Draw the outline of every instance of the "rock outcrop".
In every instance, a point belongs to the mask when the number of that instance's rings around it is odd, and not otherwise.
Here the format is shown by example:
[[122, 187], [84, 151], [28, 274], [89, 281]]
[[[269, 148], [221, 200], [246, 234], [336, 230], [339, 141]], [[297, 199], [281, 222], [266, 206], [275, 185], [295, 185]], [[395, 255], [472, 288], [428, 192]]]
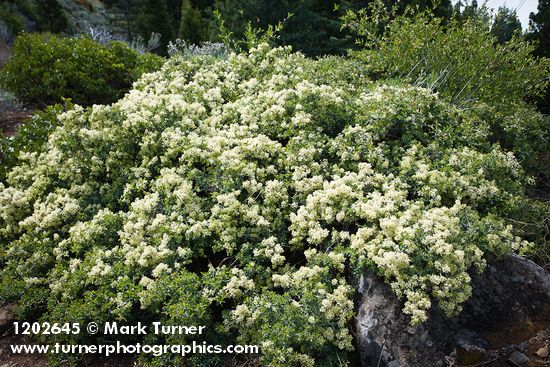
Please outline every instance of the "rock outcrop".
[[357, 304], [356, 316], [357, 342], [362, 366], [369, 367], [429, 367], [464, 365], [472, 365], [489, 360], [489, 350], [511, 348], [510, 353], [514, 351], [513, 346], [526, 340], [541, 330], [550, 327], [550, 274], [535, 263], [517, 256], [506, 256], [489, 264], [483, 275], [472, 274], [473, 295], [464, 306], [464, 311], [456, 317], [449, 319], [435, 307], [430, 313], [428, 321], [416, 327], [410, 326], [410, 318], [402, 312], [403, 304], [380, 278], [370, 273], [366, 273], [360, 278], [358, 287], [360, 298]]

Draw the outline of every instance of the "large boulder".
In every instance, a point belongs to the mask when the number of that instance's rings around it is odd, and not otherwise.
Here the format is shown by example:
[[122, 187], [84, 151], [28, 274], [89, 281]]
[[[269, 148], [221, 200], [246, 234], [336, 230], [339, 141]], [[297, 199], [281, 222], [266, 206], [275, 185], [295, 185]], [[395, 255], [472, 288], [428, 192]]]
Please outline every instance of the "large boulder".
[[398, 367], [470, 365], [485, 361], [489, 358], [488, 351], [515, 345], [528, 339], [539, 331], [550, 326], [550, 274], [534, 263], [518, 256], [504, 256], [500, 260], [491, 262], [483, 274], [472, 274], [473, 293], [460, 315], [449, 319], [436, 307], [430, 312], [428, 321], [416, 327], [410, 326], [410, 317], [402, 313], [403, 304], [380, 278], [371, 273], [366, 273], [360, 278], [358, 286], [360, 297], [358, 301], [356, 322], [358, 347], [362, 366]]

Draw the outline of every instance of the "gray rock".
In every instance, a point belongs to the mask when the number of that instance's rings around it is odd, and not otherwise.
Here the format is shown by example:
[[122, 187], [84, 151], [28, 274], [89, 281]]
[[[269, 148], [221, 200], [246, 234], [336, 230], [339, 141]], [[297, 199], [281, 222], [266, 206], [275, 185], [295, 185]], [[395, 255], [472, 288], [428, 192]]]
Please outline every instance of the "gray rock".
[[449, 319], [436, 307], [430, 310], [428, 321], [416, 327], [410, 327], [410, 318], [402, 313], [403, 302], [395, 297], [390, 288], [378, 277], [371, 273], [364, 273], [358, 281], [358, 289], [359, 297], [356, 303], [356, 319], [357, 343], [362, 366], [367, 367], [439, 367], [456, 365], [460, 356], [481, 362], [486, 358], [485, 350], [502, 348], [519, 343], [527, 339], [518, 340], [519, 330], [533, 324], [532, 320], [550, 320], [550, 274], [532, 262], [517, 256], [506, 256], [499, 260], [491, 262], [484, 273], [480, 275], [472, 274], [473, 295], [464, 305], [464, 311], [456, 317]]
[[524, 342], [520, 344], [516, 347], [519, 351], [524, 352], [526, 351], [529, 345], [527, 342]]
[[517, 365], [521, 366], [526, 365], [528, 364], [530, 360], [529, 359], [526, 355], [518, 351], [515, 351], [509, 358], [509, 360]]

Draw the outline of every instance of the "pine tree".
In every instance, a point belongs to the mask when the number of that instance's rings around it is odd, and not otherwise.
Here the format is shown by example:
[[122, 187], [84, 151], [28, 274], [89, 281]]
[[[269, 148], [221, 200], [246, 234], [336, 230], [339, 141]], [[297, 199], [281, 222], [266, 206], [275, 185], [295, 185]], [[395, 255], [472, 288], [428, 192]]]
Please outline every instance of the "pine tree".
[[[535, 54], [540, 57], [550, 57], [550, 0], [539, 0], [537, 9], [537, 13], [530, 13], [530, 23], [529, 21], [531, 31], [528, 38], [537, 42], [537, 47]], [[546, 114], [550, 114], [550, 87], [548, 87], [544, 97], [536, 101], [540, 111]]]
[[490, 9], [485, 5], [485, 1], [480, 7], [477, 1], [473, 0], [471, 3], [467, 0], [464, 2], [460, 1], [453, 7], [452, 16], [454, 19], [460, 22], [465, 22], [469, 20], [474, 20], [480, 24], [484, 24], [488, 29], [491, 27], [492, 22], [492, 18]]
[[44, 31], [55, 33], [59, 33], [63, 32], [67, 30], [69, 24], [68, 19], [62, 7], [57, 0], [41, 0], [36, 2], [36, 13], [38, 16], [38, 26], [39, 30]]
[[[286, 13], [291, 12], [293, 15], [283, 29], [281, 36], [281, 42], [284, 44], [290, 44], [296, 50], [311, 56], [316, 56], [328, 54], [344, 54], [348, 48], [353, 47], [353, 39], [345, 33], [341, 31], [341, 22], [339, 18], [344, 8], [337, 7], [337, 11], [332, 2], [319, 0], [303, 0], [301, 1], [295, 1], [288, 9]], [[342, 5], [341, 1], [337, 5]]]
[[180, 28], [179, 27], [181, 20], [181, 8], [182, 0], [165, 0], [167, 11], [171, 19], [172, 28], [176, 31]]
[[153, 33], [159, 33], [161, 37], [159, 47], [156, 51], [165, 54], [168, 43], [175, 38], [174, 30], [172, 26], [171, 19], [164, 0], [141, 0], [139, 8], [139, 13], [136, 19], [136, 26], [141, 37], [147, 42]]
[[[124, 29], [124, 38], [130, 42], [134, 40], [136, 34], [135, 29], [135, 21], [137, 16], [139, 12], [139, 5], [138, 1], [134, 0], [104, 0], [105, 5], [106, 5], [110, 8], [112, 12], [118, 15], [113, 20], [116, 26], [117, 24], [122, 29]], [[120, 19], [120, 23], [116, 22]]]
[[530, 16], [531, 39], [538, 40], [537, 54], [540, 56], [550, 57], [550, 0], [539, 0], [537, 9], [537, 13], [531, 13]]
[[521, 34], [522, 29], [520, 20], [518, 18], [515, 10], [512, 10], [506, 7], [499, 7], [491, 28], [491, 32], [497, 39], [499, 43], [503, 44], [511, 40], [513, 36]]
[[181, 3], [179, 33], [179, 38], [183, 39], [187, 42], [193, 44], [199, 44], [207, 40], [208, 32], [207, 22], [200, 9], [195, 6], [191, 0], [182, 0]]

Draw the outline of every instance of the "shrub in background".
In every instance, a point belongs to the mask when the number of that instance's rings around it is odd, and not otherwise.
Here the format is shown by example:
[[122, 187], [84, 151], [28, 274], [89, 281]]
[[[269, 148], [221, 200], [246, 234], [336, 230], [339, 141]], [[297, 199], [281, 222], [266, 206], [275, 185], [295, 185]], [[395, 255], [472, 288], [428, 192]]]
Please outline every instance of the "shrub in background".
[[12, 56], [0, 74], [0, 81], [4, 87], [26, 102], [47, 105], [61, 102], [63, 98], [69, 98], [75, 103], [84, 105], [101, 104], [109, 104], [121, 98], [129, 89], [134, 81], [144, 72], [154, 71], [164, 62], [161, 57], [148, 54], [140, 55], [122, 42], [111, 42], [104, 46], [86, 37], [76, 38], [64, 38], [48, 34], [21, 34], [15, 43]]
[[345, 18], [347, 26], [360, 36], [358, 41], [365, 47], [359, 51], [351, 51], [351, 55], [367, 63], [370, 67], [370, 73], [379, 78], [397, 77], [404, 78], [431, 88], [456, 104], [462, 105], [480, 101], [493, 105], [504, 105], [521, 101], [528, 97], [541, 94], [549, 81], [550, 61], [533, 57], [534, 45], [516, 37], [504, 44], [499, 44], [491, 32], [489, 24], [472, 17], [464, 22], [453, 19], [446, 24], [439, 18], [434, 17], [428, 12], [413, 13], [409, 12], [389, 21], [394, 15], [383, 7], [371, 6], [370, 11], [348, 12]]
[[13, 9], [12, 5], [6, 2], [0, 2], [0, 21], [6, 29], [5, 33], [11, 39], [15, 35], [22, 31], [24, 26], [23, 18], [16, 13]]
[[550, 120], [539, 113], [527, 101], [537, 100], [547, 90], [550, 79], [550, 59], [542, 57], [534, 58], [535, 44], [527, 42], [518, 37], [512, 37], [508, 42], [500, 43], [492, 33], [488, 21], [482, 17], [471, 16], [460, 19], [453, 19], [445, 24], [427, 12], [416, 12], [410, 9], [403, 15], [396, 16], [395, 12], [389, 11], [378, 1], [374, 1], [368, 10], [347, 13], [345, 22], [359, 37], [358, 42], [363, 46], [362, 50], [349, 52], [353, 58], [364, 63], [368, 75], [375, 79], [398, 79], [431, 89], [442, 97], [486, 122], [489, 129], [480, 131], [488, 141], [498, 143], [503, 149], [514, 152], [525, 170], [535, 179], [529, 189], [532, 200], [523, 201], [511, 216], [517, 230], [538, 244], [537, 252], [544, 255], [539, 258], [541, 263], [548, 263], [546, 258], [550, 252], [547, 239], [550, 208], [547, 196], [538, 194], [541, 188], [548, 190], [550, 175], [548, 156], [550, 149]]
[[395, 10], [388, 9], [380, 0], [371, 3], [368, 9], [356, 12], [347, 12], [344, 23], [358, 35], [357, 42], [363, 46], [361, 50], [350, 50], [351, 56], [365, 64], [368, 75], [374, 79], [397, 79], [430, 89], [462, 109], [475, 109], [490, 125], [486, 138], [514, 152], [531, 175], [537, 176], [541, 170], [548, 171], [550, 167], [540, 158], [550, 150], [550, 129], [547, 121], [527, 102], [543, 95], [550, 82], [550, 59], [534, 57], [535, 45], [517, 36], [502, 44], [491, 32], [490, 22], [482, 16], [471, 16], [446, 22], [428, 12], [418, 12], [411, 8], [402, 15], [397, 15]]

